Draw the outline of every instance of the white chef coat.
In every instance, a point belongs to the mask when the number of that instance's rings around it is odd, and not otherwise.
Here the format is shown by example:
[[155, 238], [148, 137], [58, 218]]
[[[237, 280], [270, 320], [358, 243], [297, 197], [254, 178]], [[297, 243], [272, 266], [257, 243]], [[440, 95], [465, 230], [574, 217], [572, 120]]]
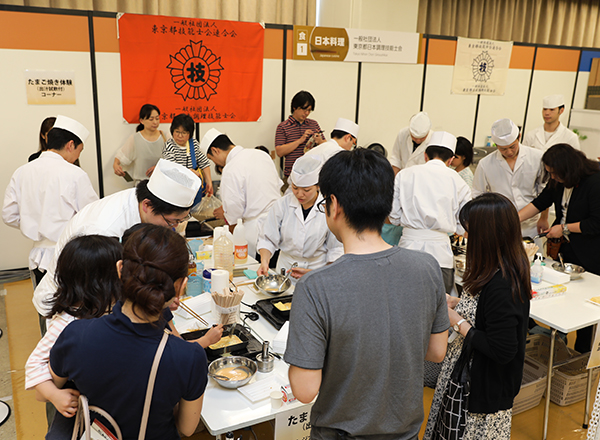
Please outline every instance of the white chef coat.
[[[520, 145], [518, 157], [512, 171], [504, 158], [498, 150], [490, 154], [481, 160], [477, 166], [474, 178], [472, 192], [473, 199], [484, 192], [497, 192], [507, 197], [515, 206], [518, 212], [540, 194], [544, 186], [543, 181], [543, 165], [541, 161], [542, 151], [524, 145]], [[539, 214], [521, 223], [522, 236], [537, 236], [537, 222]]]
[[326, 162], [329, 158], [338, 153], [345, 150], [333, 139], [330, 140], [319, 145], [315, 147], [308, 151], [305, 155], [319, 155], [323, 157], [323, 162]]
[[579, 138], [576, 134], [559, 122], [557, 129], [556, 129], [546, 142], [544, 127], [543, 125], [527, 132], [521, 144], [538, 149], [544, 152], [552, 146], [561, 143], [565, 143], [570, 145], [575, 149], [580, 150]]
[[54, 254], [54, 247], [68, 221], [78, 212], [90, 203], [98, 200], [88, 175], [81, 168], [66, 161], [60, 154], [50, 150], [41, 153], [40, 157], [18, 168], [13, 175], [5, 193], [2, 215], [4, 221], [8, 226], [19, 228], [24, 236], [35, 242], [29, 256], [29, 269], [46, 270]]
[[388, 161], [394, 166], [401, 169], [416, 165], [425, 163], [425, 159], [424, 154], [428, 146], [433, 132], [431, 130], [426, 138], [417, 148], [413, 153], [413, 143], [410, 132], [409, 127], [405, 127], [399, 132], [395, 141]]
[[343, 246], [329, 229], [326, 222], [325, 214], [318, 211], [317, 204], [324, 199], [320, 192], [305, 221], [301, 205], [293, 194], [287, 194], [272, 205], [266, 218], [262, 223], [258, 241], [257, 249], [266, 249], [274, 254], [276, 250], [281, 249], [277, 265], [278, 274], [282, 267], [288, 269], [293, 262], [298, 262], [300, 268], [316, 269], [322, 267], [343, 255]]
[[57, 288], [54, 278], [58, 256], [68, 241], [77, 236], [98, 234], [113, 237], [120, 239], [124, 232], [131, 227], [141, 222], [139, 211], [139, 206], [134, 188], [118, 192], [88, 205], [72, 218], [65, 227], [58, 240], [53, 258], [44, 277], [34, 291], [33, 303], [40, 315], [45, 315], [51, 310], [45, 301], [55, 293]]
[[256, 246], [258, 235], [259, 221], [267, 215], [269, 209], [275, 201], [281, 198], [280, 189], [283, 183], [279, 177], [272, 159], [262, 151], [235, 146], [227, 156], [226, 163], [223, 169], [220, 187], [225, 218], [230, 225], [236, 224], [238, 219], [243, 219], [248, 243], [248, 251], [250, 256], [254, 256], [256, 252]]
[[459, 211], [471, 198], [471, 192], [468, 186], [460, 176], [453, 170], [447, 167], [441, 160], [433, 159], [421, 165], [402, 169], [395, 177], [393, 206], [389, 217], [392, 224], [404, 226], [399, 246], [409, 249], [424, 251], [434, 256], [442, 268], [454, 268], [453, 255], [448, 235], [457, 232], [461, 234], [465, 232], [459, 221]]

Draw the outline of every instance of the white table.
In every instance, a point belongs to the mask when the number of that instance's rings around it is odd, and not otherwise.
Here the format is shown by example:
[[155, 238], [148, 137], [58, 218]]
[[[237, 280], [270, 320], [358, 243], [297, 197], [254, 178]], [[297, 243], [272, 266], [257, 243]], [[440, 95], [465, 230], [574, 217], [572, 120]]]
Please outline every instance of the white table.
[[[546, 440], [547, 434], [553, 362], [555, 337], [557, 331], [569, 333], [588, 326], [597, 324], [600, 320], [600, 307], [587, 302], [589, 298], [600, 295], [600, 277], [593, 274], [585, 273], [581, 279], [572, 281], [566, 284], [567, 290], [565, 295], [553, 298], [531, 301], [530, 316], [536, 320], [547, 325], [551, 328], [550, 355], [548, 366], [548, 370], [543, 429], [543, 439]], [[584, 414], [584, 428], [587, 428], [589, 413], [591, 377], [591, 370], [588, 370], [588, 386]], [[538, 286], [546, 287], [551, 284], [543, 282]]]
[[[253, 403], [238, 391], [221, 387], [213, 380], [209, 379], [204, 395], [202, 414], [202, 419], [210, 434], [219, 438], [227, 432], [275, 419], [277, 413], [305, 405], [298, 401], [291, 403], [285, 403], [277, 410], [272, 409], [270, 399], [266, 399]], [[271, 344], [278, 332], [260, 313], [258, 321], [245, 320], [246, 324], [260, 341], [268, 340]], [[258, 293], [249, 285], [238, 287], [245, 292], [242, 302], [251, 305], [255, 304], [258, 300], [274, 298], [274, 296]], [[277, 374], [288, 383], [288, 365], [282, 360], [275, 359], [275, 367], [272, 373], [257, 373], [251, 383], [268, 375]], [[181, 320], [175, 316], [175, 323], [179, 331], [187, 331], [188, 322]], [[254, 270], [260, 266], [256, 263], [252, 264], [253, 260], [246, 264], [239, 265]], [[246, 277], [236, 277], [233, 282], [237, 284], [249, 281]], [[215, 322], [210, 312], [202, 315], [209, 323]], [[241, 310], [251, 312], [252, 308], [242, 305]], [[294, 292], [292, 287], [285, 295]]]

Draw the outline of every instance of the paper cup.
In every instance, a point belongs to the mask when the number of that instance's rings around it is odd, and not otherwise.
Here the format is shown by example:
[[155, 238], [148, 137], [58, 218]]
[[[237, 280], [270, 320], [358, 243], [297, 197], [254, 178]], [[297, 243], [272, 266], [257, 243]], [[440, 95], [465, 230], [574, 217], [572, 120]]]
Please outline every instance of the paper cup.
[[270, 397], [272, 408], [273, 409], [278, 409], [281, 407], [282, 403], [282, 392], [279, 390], [275, 390], [270, 393]]

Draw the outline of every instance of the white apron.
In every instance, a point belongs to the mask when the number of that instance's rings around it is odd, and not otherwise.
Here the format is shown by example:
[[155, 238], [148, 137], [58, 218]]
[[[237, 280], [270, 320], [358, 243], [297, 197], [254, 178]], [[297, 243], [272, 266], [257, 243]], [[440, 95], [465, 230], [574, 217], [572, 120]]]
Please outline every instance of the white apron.
[[421, 251], [428, 253], [436, 258], [441, 267], [450, 269], [454, 268], [454, 259], [448, 234], [439, 231], [423, 229], [413, 229], [408, 227], [404, 227], [400, 241], [398, 246], [403, 248]]

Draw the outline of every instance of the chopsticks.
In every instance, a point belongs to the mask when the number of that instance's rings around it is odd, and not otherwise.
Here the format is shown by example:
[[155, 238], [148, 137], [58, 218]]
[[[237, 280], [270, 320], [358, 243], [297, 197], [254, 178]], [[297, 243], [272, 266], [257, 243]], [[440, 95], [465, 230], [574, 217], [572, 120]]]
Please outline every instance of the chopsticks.
[[204, 325], [207, 327], [210, 327], [210, 324], [183, 302], [180, 302], [180, 307], [188, 313], [193, 317], [199, 321]]

